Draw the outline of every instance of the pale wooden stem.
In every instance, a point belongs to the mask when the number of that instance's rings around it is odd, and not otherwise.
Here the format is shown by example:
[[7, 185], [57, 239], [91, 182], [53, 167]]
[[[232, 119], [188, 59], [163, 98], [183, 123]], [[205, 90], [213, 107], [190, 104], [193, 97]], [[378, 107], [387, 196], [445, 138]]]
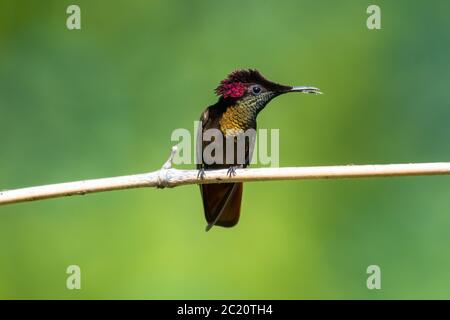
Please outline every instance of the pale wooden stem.
[[306, 167], [265, 168], [245, 169], [236, 169], [236, 176], [227, 176], [227, 169], [207, 171], [203, 179], [198, 178], [198, 170], [181, 170], [171, 168], [172, 159], [177, 149], [173, 148], [169, 159], [160, 170], [148, 173], [99, 179], [95, 179], [25, 188], [5, 191], [0, 191], [0, 205], [75, 195], [83, 195], [89, 193], [145, 187], [156, 187], [160, 188], [194, 184], [261, 181], [286, 180], [319, 179], [356, 178], [431, 175], [450, 175], [450, 163], [446, 162], [438, 163], [420, 163], [400, 164], [329, 166]]

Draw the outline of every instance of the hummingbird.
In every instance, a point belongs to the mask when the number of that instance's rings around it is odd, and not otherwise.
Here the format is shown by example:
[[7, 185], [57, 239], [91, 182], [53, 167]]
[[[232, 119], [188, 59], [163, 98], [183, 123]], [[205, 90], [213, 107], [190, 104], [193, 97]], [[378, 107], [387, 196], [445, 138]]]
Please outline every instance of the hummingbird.
[[[204, 177], [207, 169], [228, 169], [228, 175], [235, 175], [236, 168], [246, 168], [250, 163], [254, 145], [247, 139], [243, 145], [238, 143], [238, 137], [250, 129], [257, 130], [257, 116], [272, 99], [283, 94], [295, 92], [315, 94], [321, 93], [318, 88], [306, 86], [291, 86], [279, 84], [268, 80], [258, 71], [254, 69], [244, 69], [234, 71], [221, 81], [215, 91], [219, 97], [217, 102], [204, 110], [200, 118], [200, 125], [198, 129], [197, 158], [201, 157], [201, 160], [196, 160], [200, 178]], [[210, 230], [213, 226], [232, 227], [237, 224], [240, 216], [240, 211], [243, 189], [243, 183], [221, 183], [217, 184], [199, 184], [202, 198], [205, 218], [207, 222], [206, 231]], [[202, 155], [205, 150], [213, 140], [204, 138], [205, 133], [211, 129], [215, 129], [221, 135], [222, 141], [231, 141], [234, 150], [227, 149], [223, 142], [222, 154], [217, 157], [222, 161], [205, 161]], [[243, 156], [241, 162], [236, 158], [240, 151]], [[227, 152], [234, 151], [234, 156], [227, 158]]]

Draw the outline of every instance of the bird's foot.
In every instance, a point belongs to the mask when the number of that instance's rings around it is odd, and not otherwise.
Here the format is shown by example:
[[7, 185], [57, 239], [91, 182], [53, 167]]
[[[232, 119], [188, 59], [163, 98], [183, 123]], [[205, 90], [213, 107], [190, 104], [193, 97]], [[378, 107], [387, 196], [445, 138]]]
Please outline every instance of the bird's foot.
[[242, 165], [236, 165], [238, 166], [233, 166], [229, 167], [227, 172], [227, 176], [232, 177], [232, 176], [236, 176], [236, 169], [244, 168], [243, 167]]
[[205, 175], [205, 170], [204, 168], [200, 168], [198, 172], [197, 177], [198, 178], [202, 180], [204, 179]]

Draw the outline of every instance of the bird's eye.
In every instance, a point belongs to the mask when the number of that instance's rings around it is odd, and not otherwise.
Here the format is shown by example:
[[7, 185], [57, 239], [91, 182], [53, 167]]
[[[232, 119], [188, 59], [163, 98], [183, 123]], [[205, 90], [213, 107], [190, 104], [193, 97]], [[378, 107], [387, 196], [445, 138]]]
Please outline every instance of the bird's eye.
[[261, 91], [261, 87], [257, 85], [256, 85], [252, 87], [252, 93], [257, 94], [259, 94]]

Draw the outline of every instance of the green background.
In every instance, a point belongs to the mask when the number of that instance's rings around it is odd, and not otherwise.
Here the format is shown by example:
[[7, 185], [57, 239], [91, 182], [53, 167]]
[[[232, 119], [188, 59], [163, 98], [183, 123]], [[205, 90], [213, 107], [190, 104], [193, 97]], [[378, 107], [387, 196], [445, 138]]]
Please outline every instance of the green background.
[[[2, 1], [0, 6], [0, 189], [145, 172], [157, 169], [166, 160], [171, 146], [170, 135], [175, 128], [190, 128], [206, 106], [216, 101], [213, 91], [219, 81], [236, 68], [257, 68], [271, 80], [288, 84], [318, 86], [325, 95], [286, 95], [275, 100], [259, 115], [259, 128], [280, 128], [280, 166], [295, 166], [448, 161], [450, 128], [449, 1], [136, 1]], [[198, 298], [319, 299], [342, 298], [450, 298], [450, 179], [446, 176], [393, 178], [246, 183], [240, 223], [233, 229], [215, 228], [206, 234], [199, 189], [195, 185], [163, 190], [140, 189], [111, 192], [0, 207], [0, 298], [69, 298], [194, 299]], [[82, 30], [66, 30], [66, 7], [73, 2], [81, 6]], [[73, 263], [82, 267], [82, 290], [66, 290], [66, 268]], [[366, 29], [367, 5], [379, 4], [382, 12], [382, 31]], [[382, 290], [366, 289], [366, 267], [379, 264], [382, 274]]]

